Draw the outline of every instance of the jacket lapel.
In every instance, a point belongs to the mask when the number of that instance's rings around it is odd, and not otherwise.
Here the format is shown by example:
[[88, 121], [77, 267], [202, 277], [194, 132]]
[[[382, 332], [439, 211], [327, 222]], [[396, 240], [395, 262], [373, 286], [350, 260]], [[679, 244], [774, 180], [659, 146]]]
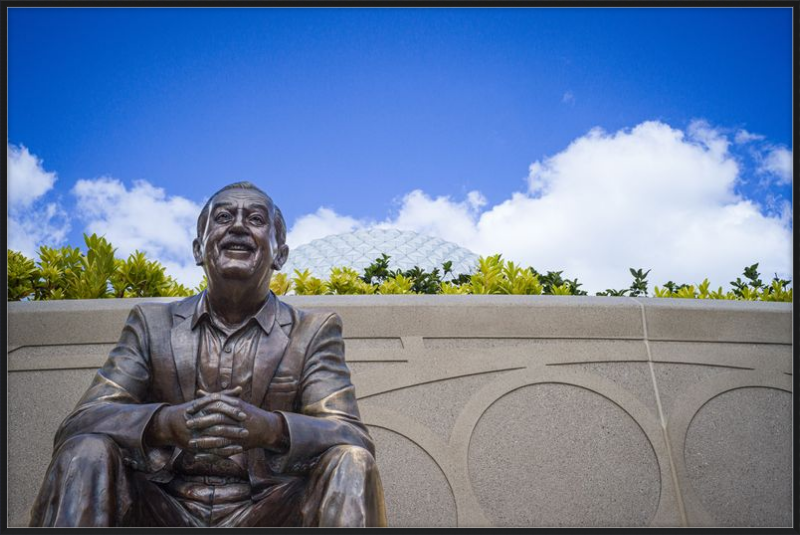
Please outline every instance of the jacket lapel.
[[[252, 389], [250, 403], [260, 407], [264, 406], [266, 393], [279, 365], [282, 361], [290, 340], [286, 333], [291, 331], [292, 318], [286, 306], [281, 303], [273, 296], [273, 308], [268, 314], [272, 319], [269, 324], [264, 326], [266, 333], [262, 335], [259, 341], [256, 357], [254, 364]], [[253, 500], [259, 500], [271, 485], [283, 482], [286, 478], [273, 473], [267, 462], [266, 450], [262, 448], [255, 448], [247, 451], [249, 477], [251, 485], [254, 490]], [[274, 328], [277, 324], [282, 328]]]
[[[260, 337], [254, 364], [251, 403], [259, 407], [263, 406], [265, 396], [268, 388], [282, 359], [289, 341], [288, 337], [281, 328], [274, 328], [274, 323], [278, 316], [277, 310], [271, 315], [273, 322], [265, 334]], [[271, 306], [278, 308], [277, 298], [273, 297]]]
[[194, 299], [189, 299], [182, 302], [180, 307], [175, 311], [174, 326], [171, 332], [171, 338], [172, 352], [175, 363], [179, 384], [184, 401], [189, 401], [195, 398], [195, 392], [197, 368], [197, 356], [199, 340], [199, 331], [192, 331], [192, 318], [198, 297]]

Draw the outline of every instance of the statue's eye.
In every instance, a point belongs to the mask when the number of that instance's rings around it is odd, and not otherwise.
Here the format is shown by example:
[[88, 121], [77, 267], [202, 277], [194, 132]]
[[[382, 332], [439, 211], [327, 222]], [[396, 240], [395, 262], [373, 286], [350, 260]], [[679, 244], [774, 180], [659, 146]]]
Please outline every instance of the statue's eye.
[[266, 221], [263, 216], [257, 214], [250, 217], [250, 221], [254, 224], [259, 225], [264, 225]]
[[220, 223], [224, 223], [229, 222], [232, 218], [232, 216], [227, 212], [221, 212], [216, 215], [215, 220], [216, 222]]

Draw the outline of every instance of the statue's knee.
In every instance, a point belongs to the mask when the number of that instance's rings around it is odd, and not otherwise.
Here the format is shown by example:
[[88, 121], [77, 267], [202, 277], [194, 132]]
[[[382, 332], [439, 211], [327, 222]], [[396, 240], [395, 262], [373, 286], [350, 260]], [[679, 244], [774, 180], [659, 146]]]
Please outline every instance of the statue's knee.
[[367, 471], [372, 470], [376, 464], [373, 455], [366, 449], [358, 446], [350, 445], [340, 445], [332, 447], [326, 451], [324, 458], [329, 462], [333, 462], [340, 466], [345, 466], [349, 469], [353, 469]]
[[56, 453], [56, 457], [72, 460], [79, 458], [93, 461], [116, 460], [120, 454], [120, 449], [116, 442], [108, 436], [99, 434], [80, 434], [67, 439], [61, 446]]

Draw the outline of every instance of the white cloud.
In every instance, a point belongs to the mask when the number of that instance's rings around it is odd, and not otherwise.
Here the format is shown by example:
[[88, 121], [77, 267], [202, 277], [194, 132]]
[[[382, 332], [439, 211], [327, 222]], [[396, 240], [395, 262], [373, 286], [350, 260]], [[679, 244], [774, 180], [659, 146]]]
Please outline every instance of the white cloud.
[[68, 214], [56, 203], [48, 203], [41, 209], [25, 213], [20, 213], [10, 210], [7, 219], [7, 248], [21, 252], [29, 258], [38, 260], [37, 252], [40, 245], [45, 245], [52, 247], [63, 245], [65, 241], [70, 228]]
[[191, 244], [196, 235], [196, 221], [202, 207], [187, 199], [177, 196], [168, 196], [164, 190], [144, 181], [135, 181], [132, 188], [128, 188], [118, 180], [106, 176], [94, 180], [79, 179], [72, 191], [77, 199], [77, 211], [86, 221], [86, 232], [105, 236], [117, 250], [117, 256], [124, 258], [136, 250], [144, 251], [149, 259], [158, 260], [165, 266], [168, 274], [187, 286], [195, 286], [203, 279], [202, 267], [195, 266]]
[[477, 191], [469, 192], [465, 201], [457, 203], [447, 196], [441, 196], [433, 199], [420, 190], [415, 190], [403, 197], [400, 210], [396, 217], [388, 219], [376, 226], [387, 228], [396, 228], [402, 230], [411, 230], [423, 234], [437, 236], [443, 239], [457, 243], [467, 243], [475, 240], [475, 230], [480, 208], [486, 204], [486, 199]]
[[44, 170], [41, 159], [30, 153], [26, 146], [18, 146], [7, 143], [8, 202], [10, 206], [22, 208], [28, 207], [35, 201], [51, 190], [57, 179], [56, 174]]
[[7, 143], [7, 183], [8, 201], [7, 224], [7, 248], [21, 252], [33, 260], [37, 258], [36, 251], [40, 245], [57, 246], [63, 243], [70, 228], [68, 216], [58, 203], [51, 202], [46, 204], [43, 198], [53, 187], [57, 179], [56, 173], [47, 171], [43, 167], [42, 161], [25, 147]]
[[687, 132], [689, 138], [703, 145], [716, 156], [727, 156], [728, 149], [730, 145], [729, 139], [716, 129], [711, 127], [707, 121], [703, 120], [694, 120], [688, 125]]
[[761, 162], [759, 169], [760, 172], [774, 175], [778, 180], [778, 184], [787, 184], [791, 185], [793, 181], [793, 152], [784, 147], [774, 147], [769, 149], [766, 155]]
[[470, 207], [473, 211], [477, 211], [487, 204], [487, 199], [478, 191], [470, 191], [467, 195], [467, 202]]
[[531, 166], [531, 191], [544, 191], [539, 199], [520, 194], [481, 215], [478, 240], [474, 246], [484, 252], [495, 250], [509, 257], [535, 266], [538, 270], [563, 269], [584, 281], [587, 290], [626, 287], [631, 282], [627, 268], [653, 268], [649, 279], [660, 284], [668, 280], [697, 283], [708, 276], [713, 284], [726, 286], [747, 265], [759, 261], [764, 271], [791, 272], [791, 231], [780, 219], [763, 216], [756, 205], [735, 195], [734, 188], [740, 169], [727, 151], [728, 142], [720, 133], [701, 121], [691, 124], [689, 136], [660, 122], [645, 122], [630, 130], [608, 135], [596, 130], [572, 143], [565, 151]]
[[748, 143], [752, 141], [759, 141], [764, 139], [764, 136], [762, 135], [751, 133], [743, 129], [741, 129], [735, 134], [734, 141], [737, 144], [743, 144]]
[[570, 104], [574, 105], [575, 101], [575, 97], [573, 93], [570, 91], [568, 91], [563, 94], [562, 99], [562, 103], [566, 104]]
[[[791, 219], [784, 210], [773, 216], [763, 214], [759, 206], [733, 192], [741, 170], [729, 152], [729, 139], [704, 121], [694, 121], [685, 133], [660, 122], [645, 122], [632, 129], [609, 134], [597, 128], [572, 142], [564, 151], [530, 165], [527, 191], [513, 193], [506, 201], [481, 211], [486, 200], [476, 191], [460, 202], [447, 197], [432, 198], [419, 189], [406, 195], [397, 214], [378, 225], [421, 232], [452, 241], [483, 255], [501, 253], [509, 260], [533, 266], [539, 271], [562, 270], [571, 278], [578, 277], [589, 292], [630, 286], [629, 267], [651, 269], [650, 288], [668, 280], [697, 284], [707, 276], [713, 285], [725, 287], [741, 273], [743, 267], [759, 261], [761, 272], [770, 276], [775, 272], [791, 279]], [[337, 220], [355, 222], [351, 217], [336, 215]]]
[[320, 207], [315, 213], [302, 216], [296, 221], [287, 234], [287, 243], [291, 249], [325, 236], [355, 231], [365, 226], [365, 223], [348, 216], [340, 216], [330, 208]]

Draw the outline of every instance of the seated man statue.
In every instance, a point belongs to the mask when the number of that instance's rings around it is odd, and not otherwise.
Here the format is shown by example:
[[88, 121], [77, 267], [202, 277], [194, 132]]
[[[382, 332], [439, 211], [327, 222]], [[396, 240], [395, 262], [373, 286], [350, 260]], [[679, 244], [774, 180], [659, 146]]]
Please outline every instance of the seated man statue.
[[268, 287], [273, 271], [281, 268], [288, 256], [284, 218], [269, 196], [249, 182], [228, 185], [212, 196], [200, 213], [193, 248], [195, 260], [206, 272], [209, 287], [199, 295], [168, 303], [149, 303], [134, 305], [115, 348], [72, 413], [63, 421], [55, 437], [54, 454], [31, 514], [31, 526], [386, 526], [382, 486], [374, 459], [374, 445], [360, 417], [344, 353], [341, 317], [331, 312], [302, 312], [278, 300]]

